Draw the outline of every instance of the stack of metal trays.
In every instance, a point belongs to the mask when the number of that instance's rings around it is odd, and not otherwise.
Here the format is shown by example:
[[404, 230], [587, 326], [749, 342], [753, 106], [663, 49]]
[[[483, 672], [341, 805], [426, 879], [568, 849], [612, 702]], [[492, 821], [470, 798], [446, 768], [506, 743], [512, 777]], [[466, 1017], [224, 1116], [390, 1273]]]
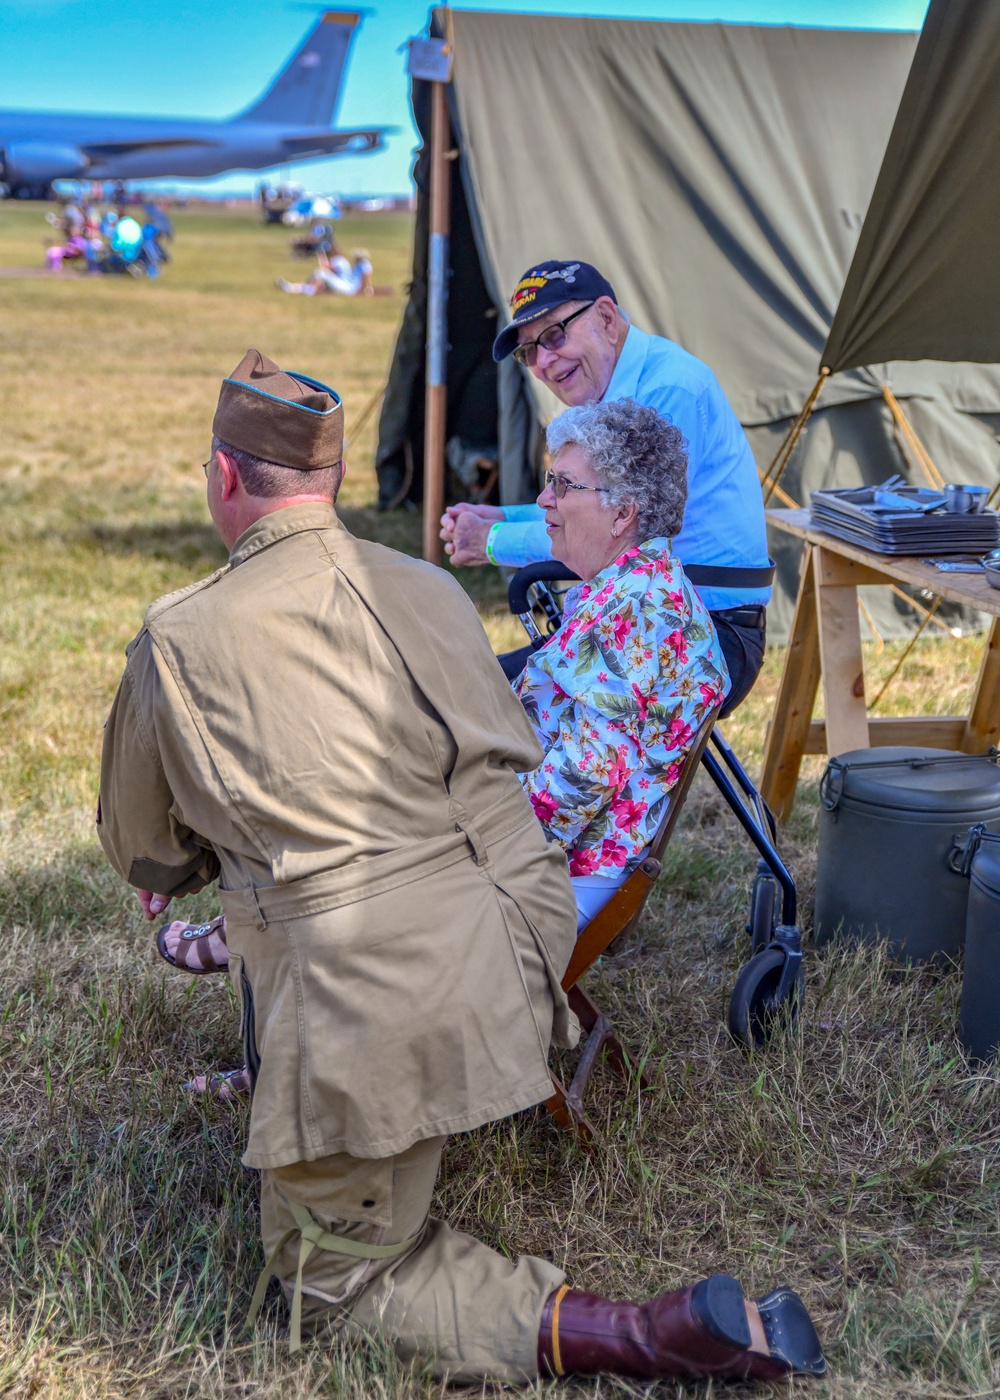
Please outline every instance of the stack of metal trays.
[[811, 524], [842, 540], [882, 554], [909, 555], [981, 554], [1000, 546], [1000, 518], [992, 509], [961, 513], [946, 508], [945, 492], [907, 485], [898, 475], [877, 486], [812, 491], [810, 503]]

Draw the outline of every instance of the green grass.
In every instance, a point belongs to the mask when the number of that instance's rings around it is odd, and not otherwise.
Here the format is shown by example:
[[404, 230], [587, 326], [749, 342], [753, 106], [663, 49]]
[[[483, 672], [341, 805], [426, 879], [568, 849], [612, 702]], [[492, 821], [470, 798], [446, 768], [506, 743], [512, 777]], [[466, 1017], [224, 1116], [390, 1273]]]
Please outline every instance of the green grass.
[[[107, 278], [0, 279], [0, 480], [5, 508], [0, 515], [0, 1227], [0, 1392], [22, 1397], [399, 1398], [438, 1394], [441, 1387], [374, 1348], [312, 1347], [290, 1360], [275, 1299], [253, 1338], [240, 1328], [259, 1263], [254, 1175], [239, 1165], [245, 1113], [192, 1102], [179, 1087], [190, 1074], [239, 1060], [235, 1011], [225, 979], [183, 977], [159, 962], [133, 896], [108, 870], [92, 832], [101, 729], [130, 639], [150, 599], [216, 567], [224, 555], [207, 522], [201, 473], [219, 381], [250, 344], [344, 392], [349, 427], [385, 378], [403, 295], [358, 302], [281, 297], [272, 279], [292, 272], [284, 230], [262, 227], [247, 210], [194, 207], [177, 215], [176, 259], [157, 284]], [[1000, 1197], [997, 1186], [1000, 1079], [963, 1061], [955, 1034], [960, 971], [891, 969], [878, 952], [809, 951], [807, 1000], [796, 1031], [751, 1059], [732, 1049], [722, 1027], [728, 993], [745, 954], [743, 925], [754, 858], [714, 791], [698, 783], [635, 941], [603, 965], [592, 986], [654, 1082], [621, 1098], [611, 1077], [597, 1074], [592, 1110], [608, 1145], [590, 1158], [535, 1112], [453, 1141], [446, 1155], [438, 1211], [505, 1251], [547, 1253], [586, 1288], [639, 1295], [727, 1268], [760, 1290], [777, 1278], [795, 1284], [814, 1308], [832, 1365], [828, 1380], [776, 1390], [824, 1400], [967, 1400], [1000, 1394]], [[938, 635], [919, 642], [878, 712], [959, 712], [969, 697], [982, 644]], [[343, 513], [352, 529], [415, 552], [420, 522], [374, 512], [373, 421], [351, 440]], [[408, 217], [345, 219], [342, 242], [371, 249], [377, 281], [402, 288], [408, 272]], [[818, 760], [809, 760], [784, 844], [809, 922], [814, 873]], [[757, 765], [783, 656], [775, 650], [752, 697], [727, 727], [740, 753]], [[0, 206], [0, 266], [40, 264], [44, 229], [37, 207]], [[497, 648], [519, 641], [494, 579], [466, 577]], [[873, 694], [901, 651], [896, 643], [867, 651]], [[636, 1392], [604, 1381], [548, 1389], [606, 1397]], [[210, 892], [186, 907], [214, 913]]]

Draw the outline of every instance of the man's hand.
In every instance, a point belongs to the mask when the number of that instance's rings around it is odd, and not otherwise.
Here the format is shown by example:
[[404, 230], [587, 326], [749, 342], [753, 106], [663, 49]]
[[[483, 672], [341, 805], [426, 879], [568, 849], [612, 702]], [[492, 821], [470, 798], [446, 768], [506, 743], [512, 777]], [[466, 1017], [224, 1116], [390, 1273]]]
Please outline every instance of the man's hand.
[[142, 889], [137, 889], [137, 896], [147, 920], [152, 920], [164, 911], [171, 902], [171, 897], [163, 895]]
[[[172, 897], [142, 889], [137, 889], [136, 893], [147, 920], [152, 920], [164, 912], [171, 902]], [[186, 892], [192, 894], [199, 893], [203, 886]]]
[[504, 519], [504, 511], [498, 507], [461, 503], [447, 508], [441, 519], [440, 538], [445, 541], [445, 550], [454, 566], [482, 565], [488, 562], [485, 551], [486, 539], [493, 524]]

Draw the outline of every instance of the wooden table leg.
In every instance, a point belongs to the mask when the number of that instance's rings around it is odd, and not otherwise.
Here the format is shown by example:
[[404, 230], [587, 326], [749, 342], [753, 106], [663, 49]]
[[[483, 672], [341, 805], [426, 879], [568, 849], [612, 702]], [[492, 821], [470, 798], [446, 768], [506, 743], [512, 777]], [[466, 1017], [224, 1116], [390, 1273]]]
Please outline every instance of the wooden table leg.
[[1000, 618], [994, 618], [991, 625], [969, 716], [961, 744], [962, 751], [968, 753], [982, 753], [997, 743], [1000, 736]]
[[841, 557], [818, 545], [814, 552], [814, 571], [816, 578], [816, 604], [826, 724], [827, 751], [830, 756], [869, 747], [869, 739], [856, 582], [849, 581]]
[[787, 820], [793, 807], [797, 782], [820, 677], [820, 655], [818, 637], [815, 576], [812, 564], [813, 546], [806, 545], [802, 558], [800, 584], [789, 639], [787, 656], [766, 741], [761, 789], [762, 795], [779, 821]]

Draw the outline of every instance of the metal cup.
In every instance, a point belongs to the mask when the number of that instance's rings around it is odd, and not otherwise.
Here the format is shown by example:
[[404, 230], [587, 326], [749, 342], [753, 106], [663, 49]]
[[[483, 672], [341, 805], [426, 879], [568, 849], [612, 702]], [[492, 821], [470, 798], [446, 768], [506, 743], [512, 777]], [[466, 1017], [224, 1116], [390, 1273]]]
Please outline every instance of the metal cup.
[[986, 486], [971, 484], [947, 484], [944, 488], [946, 511], [958, 514], [970, 514], [979, 513], [983, 510], [989, 492]]

